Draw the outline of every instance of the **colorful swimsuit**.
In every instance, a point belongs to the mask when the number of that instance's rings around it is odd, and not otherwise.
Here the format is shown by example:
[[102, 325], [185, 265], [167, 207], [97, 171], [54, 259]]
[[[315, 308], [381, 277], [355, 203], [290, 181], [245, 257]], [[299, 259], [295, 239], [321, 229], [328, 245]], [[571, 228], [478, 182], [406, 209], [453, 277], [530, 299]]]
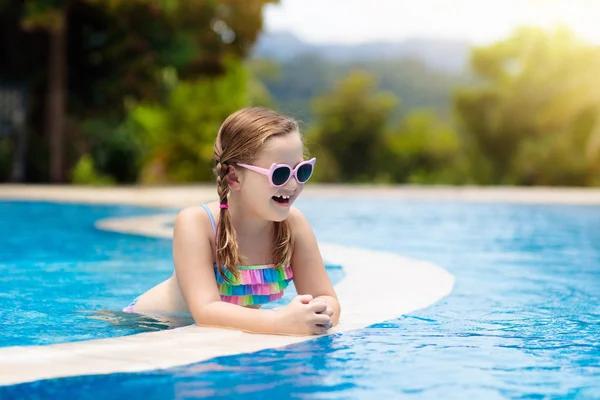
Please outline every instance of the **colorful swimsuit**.
[[[292, 268], [289, 264], [277, 266], [273, 264], [261, 265], [238, 266], [239, 275], [237, 279], [226, 269], [223, 271], [231, 283], [228, 282], [221, 276], [215, 263], [213, 266], [216, 280], [219, 287], [220, 296], [222, 301], [244, 306], [252, 306], [265, 304], [280, 299], [283, 295], [285, 290], [293, 278]], [[210, 219], [214, 234], [216, 235], [216, 225], [212, 214], [206, 205], [202, 205]], [[122, 310], [125, 312], [132, 312], [137, 301], [137, 297], [130, 305]]]

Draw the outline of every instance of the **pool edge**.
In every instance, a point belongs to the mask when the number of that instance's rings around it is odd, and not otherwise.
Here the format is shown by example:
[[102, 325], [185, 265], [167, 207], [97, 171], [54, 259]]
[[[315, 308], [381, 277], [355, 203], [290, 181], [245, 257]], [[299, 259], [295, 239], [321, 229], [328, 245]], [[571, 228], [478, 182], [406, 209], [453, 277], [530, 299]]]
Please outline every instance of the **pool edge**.
[[[11, 385], [39, 380], [72, 376], [156, 370], [204, 361], [215, 357], [253, 352], [313, 340], [319, 336], [297, 337], [253, 334], [232, 330], [189, 326], [171, 330], [143, 333], [130, 336], [42, 346], [32, 346], [0, 348], [0, 385]], [[380, 322], [386, 321], [431, 305], [451, 293], [454, 283], [454, 277], [442, 267], [424, 261], [411, 259], [394, 254], [324, 243], [318, 243], [326, 263], [341, 265], [345, 273], [344, 279], [335, 286], [342, 305], [342, 318], [340, 324], [328, 333], [333, 334], [362, 328]], [[173, 220], [172, 214], [159, 214], [151, 216], [98, 221], [96, 225], [100, 229], [123, 233], [170, 238], [173, 230], [166, 223]]]

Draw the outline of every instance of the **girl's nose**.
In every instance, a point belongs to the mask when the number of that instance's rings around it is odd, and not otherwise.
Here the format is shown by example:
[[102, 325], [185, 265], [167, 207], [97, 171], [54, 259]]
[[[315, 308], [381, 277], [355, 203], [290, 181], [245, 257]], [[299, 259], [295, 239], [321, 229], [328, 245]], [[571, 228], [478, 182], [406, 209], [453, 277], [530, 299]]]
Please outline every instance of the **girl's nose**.
[[295, 191], [298, 186], [298, 183], [294, 175], [289, 180], [284, 186], [285, 189], [291, 191]]

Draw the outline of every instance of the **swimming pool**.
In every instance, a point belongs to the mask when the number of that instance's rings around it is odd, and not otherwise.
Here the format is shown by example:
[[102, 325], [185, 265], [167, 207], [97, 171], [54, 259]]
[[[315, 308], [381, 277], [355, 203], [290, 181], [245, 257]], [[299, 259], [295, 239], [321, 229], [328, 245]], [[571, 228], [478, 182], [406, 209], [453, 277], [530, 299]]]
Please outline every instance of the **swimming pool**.
[[[148, 373], [118, 374], [57, 379], [0, 388], [0, 397], [28, 395], [92, 398], [100, 392], [131, 399], [221, 397], [243, 394], [252, 398], [372, 398], [377, 395], [428, 398], [600, 398], [600, 312], [598, 290], [600, 286], [600, 208], [588, 206], [527, 205], [400, 201], [363, 198], [331, 201], [304, 199], [297, 203], [311, 222], [320, 241], [394, 252], [435, 262], [451, 271], [457, 279], [451, 296], [428, 308], [366, 329], [334, 335], [282, 348], [242, 355], [218, 358], [197, 364]], [[106, 254], [132, 261], [159, 259], [170, 251], [168, 241], [104, 233], [95, 233], [119, 238], [122, 255], [115, 254], [112, 246], [97, 247], [94, 258], [88, 252], [73, 249], [74, 255], [92, 263], [109, 263]], [[131, 292], [118, 295], [128, 297], [143, 288], [144, 270], [131, 267], [123, 273], [131, 275]], [[11, 262], [12, 269], [35, 245], [17, 251]], [[113, 215], [100, 206], [97, 216], [86, 210], [89, 220]], [[94, 299], [95, 305], [112, 306], [107, 296]], [[152, 211], [132, 208], [119, 211], [125, 215]], [[165, 267], [159, 262], [152, 275]], [[48, 264], [59, 254], [50, 252]], [[80, 232], [71, 238], [76, 244]]]
[[[34, 202], [0, 202], [0, 250], [0, 319], [7, 324], [0, 332], [0, 347], [30, 345], [43, 345], [120, 336], [171, 328], [192, 324], [194, 320], [185, 316], [153, 317], [120, 312], [134, 298], [172, 274], [171, 244], [168, 240], [102, 231], [94, 227], [96, 221], [111, 218], [151, 215], [161, 212], [175, 212], [168, 209], [160, 210], [127, 206], [76, 205]], [[343, 278], [341, 266], [329, 265], [327, 270], [334, 283]], [[283, 299], [270, 305], [277, 305], [289, 300], [293, 294], [289, 290]]]
[[168, 277], [168, 260], [171, 250], [168, 241], [138, 236], [127, 236], [94, 229], [94, 222], [101, 218], [149, 215], [157, 211], [139, 207], [59, 204], [49, 203], [2, 201], [0, 205], [0, 290], [0, 317], [7, 327], [0, 332], [0, 347], [18, 345], [49, 344], [136, 333], [145, 330], [144, 326], [125, 322], [123, 326], [114, 326], [107, 330], [107, 321], [91, 318], [98, 315], [97, 310], [116, 310], [148, 286], [153, 278]]

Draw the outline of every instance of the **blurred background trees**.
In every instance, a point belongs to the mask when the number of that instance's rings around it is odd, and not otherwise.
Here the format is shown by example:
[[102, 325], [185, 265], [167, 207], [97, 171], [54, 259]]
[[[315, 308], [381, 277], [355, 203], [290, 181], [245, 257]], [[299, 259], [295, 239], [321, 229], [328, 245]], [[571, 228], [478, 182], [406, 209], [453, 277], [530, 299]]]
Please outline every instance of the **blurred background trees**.
[[[581, 42], [566, 29], [547, 31], [525, 27], [504, 40], [488, 46], [471, 48], [468, 44], [455, 41], [416, 40], [384, 45], [341, 46], [309, 45], [286, 34], [263, 33], [262, 9], [270, 0], [0, 0], [0, 91], [19, 86], [27, 98], [25, 166], [24, 181], [88, 184], [155, 183], [209, 181], [213, 141], [221, 121], [234, 110], [247, 105], [267, 105], [300, 119], [309, 149], [319, 160], [315, 178], [327, 182], [346, 182], [541, 185], [600, 185], [600, 85], [595, 83], [595, 75], [600, 69], [600, 48]], [[17, 155], [15, 132], [0, 135], [0, 181], [10, 179]]]
[[472, 56], [472, 65], [475, 73], [484, 80], [477, 88], [459, 91], [455, 99], [457, 114], [460, 119], [473, 166], [477, 168], [477, 180], [484, 183], [531, 185], [597, 185], [599, 176], [600, 88], [594, 77], [600, 70], [600, 50], [581, 43], [566, 30], [549, 33], [533, 29], [522, 29], [506, 40], [486, 48], [475, 49]]
[[[164, 153], [152, 146], [161, 146], [166, 140], [156, 138], [156, 129], [172, 129], [173, 120], [185, 115], [188, 120], [176, 123], [188, 124], [200, 121], [208, 129], [214, 129], [215, 122], [245, 103], [246, 87], [240, 65], [250, 52], [262, 28], [262, 6], [270, 0], [250, 0], [242, 2], [234, 0], [27, 0], [3, 0], [0, 4], [1, 45], [0, 81], [22, 83], [28, 88], [30, 141], [26, 180], [32, 182], [62, 182], [69, 179], [74, 167], [80, 182], [85, 180], [83, 171], [90, 171], [90, 181], [97, 175], [103, 183], [106, 175], [116, 182], [136, 182], [146, 162], [156, 168], [174, 168], [162, 176], [179, 180], [199, 178], [191, 173], [182, 173], [180, 164], [162, 160]], [[180, 143], [168, 145], [170, 150], [177, 151], [183, 143], [195, 141], [178, 137], [184, 127], [178, 130], [159, 133]], [[197, 128], [184, 133], [189, 136], [197, 135], [198, 142], [213, 134]], [[190, 157], [182, 154], [181, 164], [196, 166], [198, 159], [190, 164]], [[154, 118], [172, 121], [149, 121], [147, 112], [156, 112]], [[85, 164], [92, 160], [94, 168], [76, 166], [80, 160]], [[11, 157], [10, 151], [5, 151], [2, 157]], [[213, 121], [203, 120], [208, 115]]]

